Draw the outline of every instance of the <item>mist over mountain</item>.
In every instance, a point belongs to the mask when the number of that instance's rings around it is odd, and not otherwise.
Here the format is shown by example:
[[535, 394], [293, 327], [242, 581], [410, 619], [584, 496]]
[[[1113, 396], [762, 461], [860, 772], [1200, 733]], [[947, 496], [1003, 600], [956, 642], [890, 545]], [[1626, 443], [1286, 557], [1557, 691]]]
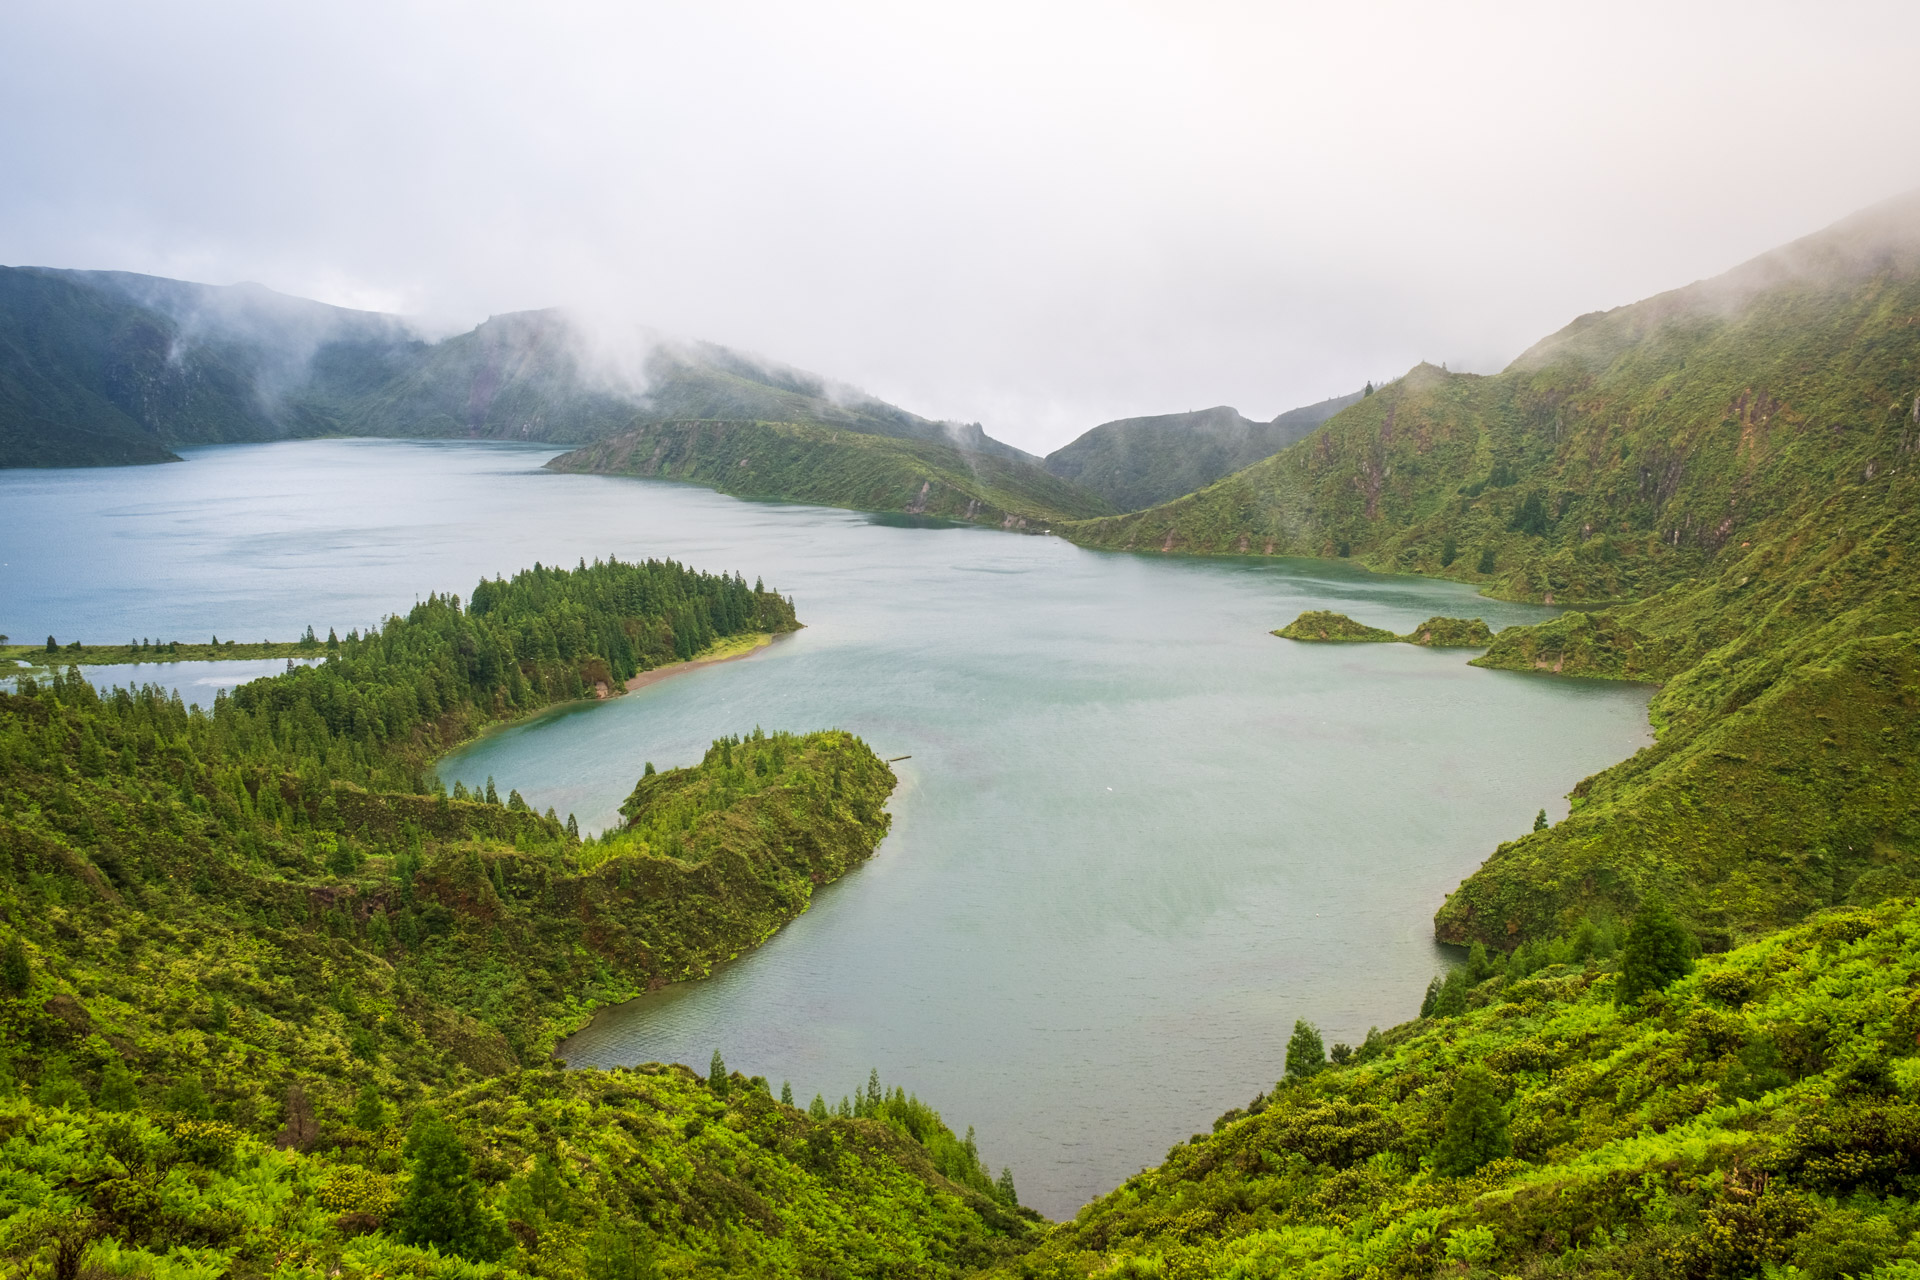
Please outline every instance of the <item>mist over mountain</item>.
[[1054, 475], [1074, 482], [1104, 498], [1120, 511], [1140, 510], [1196, 490], [1288, 447], [1362, 396], [1357, 392], [1288, 411], [1265, 423], [1248, 420], [1231, 407], [1122, 419], [1101, 424], [1046, 457], [1044, 464]]
[[911, 440], [1030, 466], [1035, 459], [986, 435], [979, 425], [929, 420], [825, 378], [708, 343], [653, 340], [635, 350], [613, 353], [559, 309], [497, 315], [467, 332], [431, 342], [401, 317], [331, 306], [253, 285], [214, 286], [122, 272], [0, 268], [0, 466], [111, 465], [174, 460], [174, 446], [336, 435], [509, 439], [581, 445], [649, 421], [707, 419], [789, 422]]

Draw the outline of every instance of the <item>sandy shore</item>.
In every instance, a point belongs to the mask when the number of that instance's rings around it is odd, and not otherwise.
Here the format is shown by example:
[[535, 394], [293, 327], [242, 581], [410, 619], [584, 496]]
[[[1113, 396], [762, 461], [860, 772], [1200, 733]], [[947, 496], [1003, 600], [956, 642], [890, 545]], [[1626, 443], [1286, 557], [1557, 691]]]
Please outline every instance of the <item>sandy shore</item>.
[[626, 681], [624, 689], [630, 693], [646, 686], [702, 666], [734, 661], [754, 656], [770, 646], [777, 637], [770, 634], [762, 634], [752, 638], [752, 643], [734, 647], [729, 642], [728, 647], [710, 655], [700, 655], [688, 660], [669, 664], [638, 673]]

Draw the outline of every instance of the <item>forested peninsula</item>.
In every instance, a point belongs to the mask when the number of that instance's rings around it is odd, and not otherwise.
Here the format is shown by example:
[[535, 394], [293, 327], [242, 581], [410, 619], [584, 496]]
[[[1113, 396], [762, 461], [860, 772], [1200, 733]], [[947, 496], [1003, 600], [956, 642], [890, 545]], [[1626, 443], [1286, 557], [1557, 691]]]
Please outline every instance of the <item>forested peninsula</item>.
[[875, 1080], [854, 1102], [802, 1110], [716, 1062], [705, 1079], [680, 1068], [566, 1072], [550, 1053], [596, 1006], [711, 969], [806, 909], [813, 890], [865, 861], [886, 831], [892, 772], [850, 733], [761, 733], [718, 739], [699, 765], [641, 776], [619, 830], [583, 842], [571, 818], [534, 812], [516, 792], [442, 790], [429, 772], [433, 758], [480, 729], [693, 654], [717, 638], [793, 628], [792, 602], [736, 576], [700, 574], [671, 562], [605, 562], [481, 582], [467, 601], [435, 595], [370, 632], [328, 641], [324, 661], [242, 686], [202, 712], [157, 688], [97, 690], [74, 668], [0, 696], [0, 1204], [0, 1258], [55, 1274], [275, 1275], [646, 1276], [691, 1270], [796, 1275], [873, 1273], [916, 1258], [915, 1274], [958, 1274], [990, 1261], [1029, 1230], [1008, 1189], [928, 1106]]

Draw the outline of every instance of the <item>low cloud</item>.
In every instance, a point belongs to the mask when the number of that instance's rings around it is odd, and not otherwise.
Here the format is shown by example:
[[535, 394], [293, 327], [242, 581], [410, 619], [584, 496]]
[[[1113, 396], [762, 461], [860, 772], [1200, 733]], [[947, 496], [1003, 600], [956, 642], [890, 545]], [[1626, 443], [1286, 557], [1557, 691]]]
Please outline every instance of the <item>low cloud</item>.
[[556, 305], [579, 317], [595, 369], [639, 386], [657, 333], [702, 338], [820, 373], [931, 418], [973, 423], [1038, 453], [1107, 418], [1232, 404], [1256, 420], [1399, 373], [1421, 358], [1488, 372], [1572, 318], [1703, 278], [1920, 182], [1920, 118], [1908, 101], [1920, 13], [1913, 5], [1621, 4], [1588, 11], [1508, 4], [1328, 6], [1100, 4], [536, 5], [348, 2], [305, 11], [235, 3], [81, 6], [27, 0], [10, 7], [0, 66], [0, 262], [143, 271], [222, 284], [255, 279], [287, 293], [405, 313], [431, 334], [470, 326], [489, 315]]

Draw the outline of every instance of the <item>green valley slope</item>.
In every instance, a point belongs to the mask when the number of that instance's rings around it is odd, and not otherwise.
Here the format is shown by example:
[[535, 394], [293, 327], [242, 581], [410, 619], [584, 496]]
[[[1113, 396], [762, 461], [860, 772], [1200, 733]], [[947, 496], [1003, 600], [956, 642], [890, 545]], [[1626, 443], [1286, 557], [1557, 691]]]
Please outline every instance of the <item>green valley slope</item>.
[[698, 420], [648, 423], [554, 459], [546, 465], [558, 471], [665, 478], [701, 484], [735, 495], [935, 517], [1015, 528], [1036, 528], [1107, 509], [1101, 500], [1023, 460], [970, 452], [939, 443], [788, 422]]
[[1912, 1206], [1920, 1175], [1920, 945], [1920, 907], [1910, 899], [1867, 911], [1835, 911], [1717, 958], [1639, 1001], [1618, 1002], [1624, 963], [1587, 935], [1467, 971], [1429, 1015], [1324, 1058], [1317, 1034], [1296, 1031], [1280, 1081], [1047, 1234], [1036, 1248], [991, 1272], [1024, 1280], [1080, 1280], [1085, 1277], [1230, 1277], [1234, 1280], [1384, 1280], [1419, 1277], [1559, 1276], [1614, 1280], [1734, 1280], [1747, 1277], [1902, 1280], [1920, 1271], [1920, 1220]]
[[1913, 588], [1920, 523], [1920, 196], [1887, 203], [1715, 279], [1573, 323], [1491, 378], [1421, 367], [1337, 416], [1307, 441], [1196, 494], [1143, 513], [1067, 526], [1066, 535], [1091, 546], [1201, 553], [1348, 554], [1377, 569], [1453, 576], [1509, 598], [1623, 602], [1603, 611], [1501, 633], [1479, 665], [1661, 682], [1652, 705], [1658, 745], [1578, 786], [1568, 820], [1505, 845], [1439, 911], [1442, 939], [1508, 945], [1593, 910], [1627, 915], [1647, 891], [1664, 891], [1711, 943], [1722, 946], [1830, 903], [1873, 900], [1920, 883], [1920, 735], [1915, 732], [1920, 601]]

